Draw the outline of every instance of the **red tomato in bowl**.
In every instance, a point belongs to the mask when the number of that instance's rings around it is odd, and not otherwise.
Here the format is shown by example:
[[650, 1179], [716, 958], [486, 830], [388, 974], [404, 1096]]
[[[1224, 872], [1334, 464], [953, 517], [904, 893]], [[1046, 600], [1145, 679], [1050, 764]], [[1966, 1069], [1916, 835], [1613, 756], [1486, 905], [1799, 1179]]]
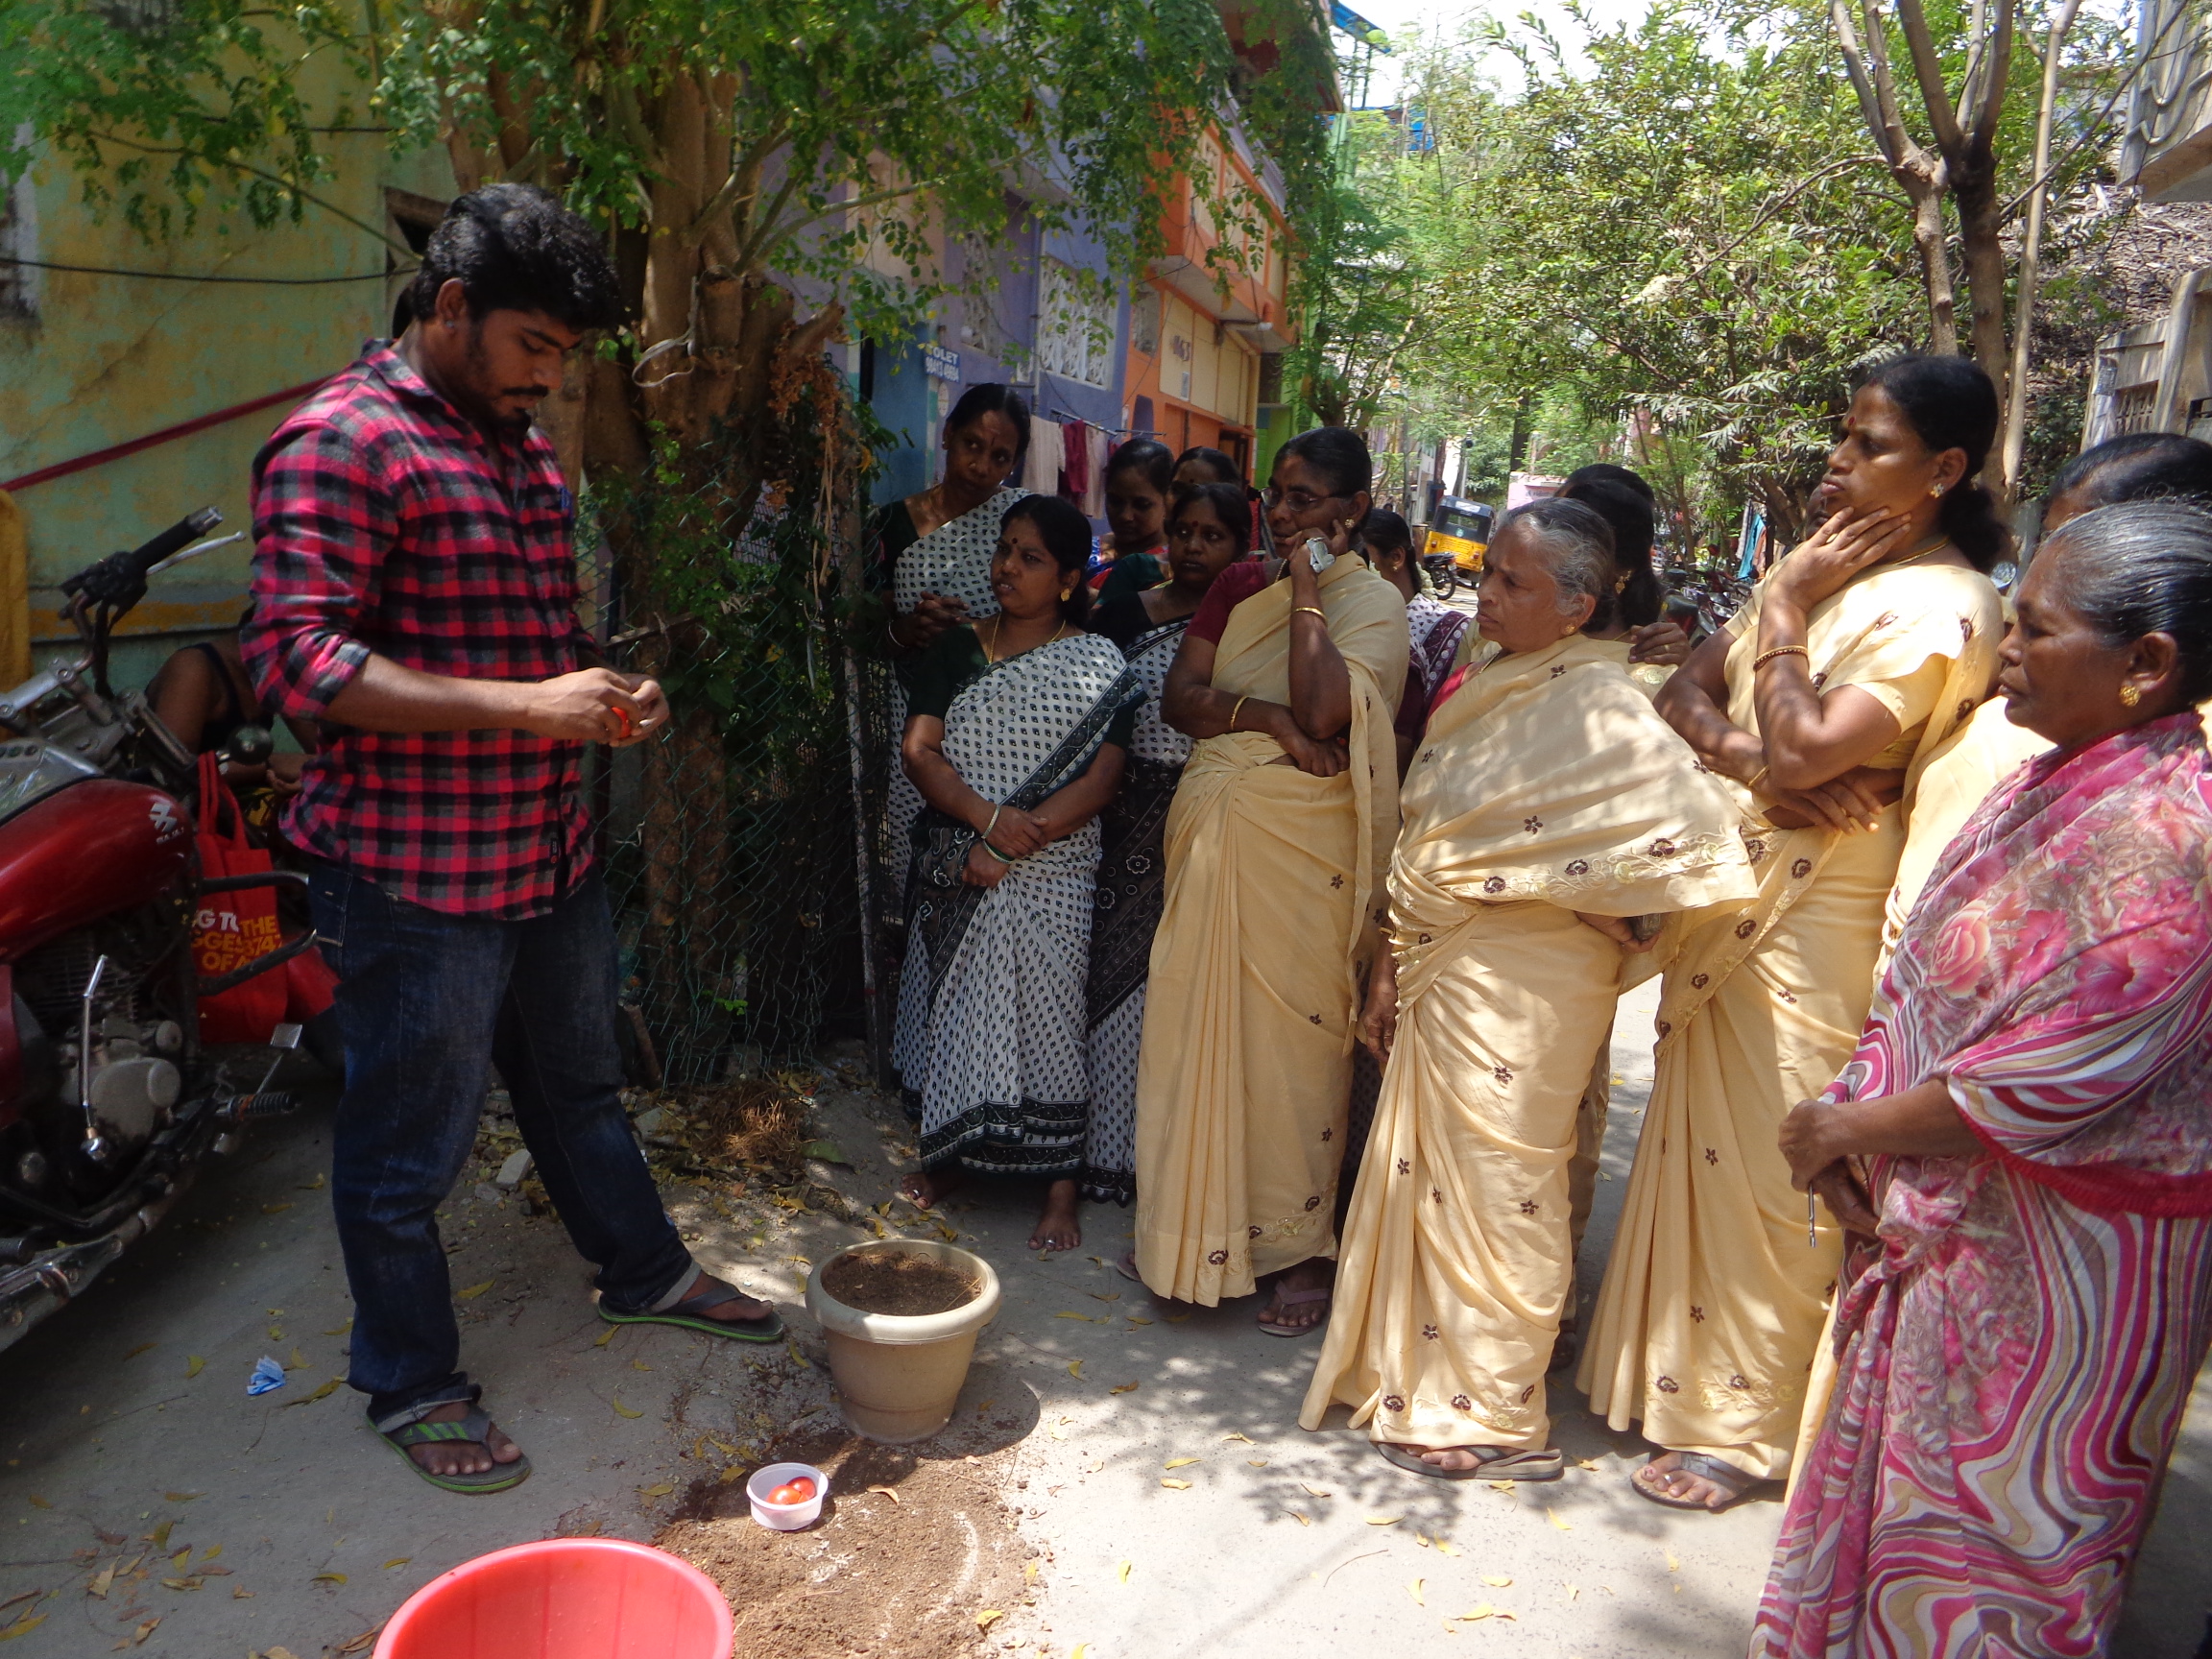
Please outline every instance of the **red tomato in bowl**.
[[811, 1478], [801, 1476], [775, 1488], [769, 1495], [768, 1501], [773, 1504], [785, 1505], [802, 1503], [812, 1500], [816, 1491], [816, 1484]]

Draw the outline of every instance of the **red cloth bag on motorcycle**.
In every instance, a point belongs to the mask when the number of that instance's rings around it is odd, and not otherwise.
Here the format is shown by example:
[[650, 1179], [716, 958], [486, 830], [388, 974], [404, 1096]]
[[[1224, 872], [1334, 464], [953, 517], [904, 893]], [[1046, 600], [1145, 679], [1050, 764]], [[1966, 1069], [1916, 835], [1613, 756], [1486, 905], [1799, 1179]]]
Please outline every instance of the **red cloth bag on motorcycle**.
[[[281, 938], [273, 885], [204, 895], [194, 920], [193, 953], [196, 971], [202, 981], [223, 975], [277, 948]], [[249, 843], [240, 805], [221, 775], [218, 757], [205, 753], [199, 757], [199, 826], [196, 837], [202, 878], [267, 873], [273, 868], [269, 853]], [[265, 1044], [288, 1008], [287, 975], [280, 965], [197, 1003], [202, 1042]]]

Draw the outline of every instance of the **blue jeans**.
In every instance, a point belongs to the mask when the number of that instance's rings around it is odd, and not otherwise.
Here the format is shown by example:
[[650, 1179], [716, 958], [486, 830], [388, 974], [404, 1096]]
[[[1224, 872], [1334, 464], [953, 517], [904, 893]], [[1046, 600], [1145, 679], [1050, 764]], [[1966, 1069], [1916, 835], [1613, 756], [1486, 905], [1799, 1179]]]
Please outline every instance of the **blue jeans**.
[[336, 864], [317, 863], [311, 887], [315, 926], [340, 982], [335, 999], [348, 1060], [333, 1139], [333, 1207], [355, 1309], [349, 1379], [381, 1430], [414, 1421], [438, 1403], [475, 1397], [459, 1365], [459, 1334], [436, 1216], [469, 1158], [493, 1064], [507, 1086], [521, 1137], [576, 1248], [600, 1269], [595, 1283], [608, 1304], [630, 1310], [655, 1307], [689, 1278], [693, 1264], [664, 1210], [618, 1100], [617, 952], [603, 884], [596, 873], [576, 883], [545, 916], [511, 922], [450, 915], [397, 899]]

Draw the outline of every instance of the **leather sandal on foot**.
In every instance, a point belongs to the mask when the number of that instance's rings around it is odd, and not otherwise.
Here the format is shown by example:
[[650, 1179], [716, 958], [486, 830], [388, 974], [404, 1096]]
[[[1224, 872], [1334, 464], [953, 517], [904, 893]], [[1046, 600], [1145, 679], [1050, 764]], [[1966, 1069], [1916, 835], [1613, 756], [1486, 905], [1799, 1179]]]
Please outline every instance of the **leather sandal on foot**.
[[1131, 1251], [1125, 1254], [1111, 1264], [1114, 1270], [1124, 1279], [1140, 1285], [1144, 1284], [1137, 1264], [1135, 1252]]
[[411, 1470], [425, 1481], [444, 1490], [469, 1495], [482, 1495], [508, 1490], [523, 1482], [531, 1474], [531, 1463], [526, 1455], [509, 1463], [494, 1462], [491, 1469], [468, 1475], [440, 1475], [429, 1471], [411, 1455], [409, 1448], [420, 1445], [470, 1443], [483, 1446], [489, 1455], [492, 1419], [473, 1404], [462, 1418], [451, 1421], [412, 1423], [391, 1431], [378, 1431], [380, 1437], [391, 1445]]
[[1276, 1290], [1271, 1304], [1257, 1318], [1258, 1329], [1273, 1336], [1288, 1338], [1300, 1337], [1324, 1329], [1328, 1322], [1326, 1315], [1301, 1326], [1283, 1325], [1271, 1322], [1271, 1316], [1280, 1310], [1315, 1302], [1328, 1303], [1334, 1294], [1331, 1288], [1325, 1286], [1303, 1290]]
[[1384, 1460], [1397, 1467], [1427, 1478], [1449, 1480], [1503, 1480], [1547, 1481], [1561, 1479], [1564, 1469], [1564, 1455], [1555, 1449], [1535, 1450], [1474, 1446], [1435, 1449], [1464, 1451], [1478, 1457], [1477, 1466], [1466, 1469], [1447, 1469], [1426, 1462], [1420, 1452], [1378, 1441], [1374, 1448]]
[[742, 1341], [763, 1343], [779, 1341], [786, 1334], [783, 1322], [773, 1310], [763, 1317], [746, 1320], [707, 1318], [705, 1310], [733, 1299], [755, 1300], [737, 1288], [709, 1275], [706, 1289], [658, 1311], [626, 1311], [611, 1307], [603, 1297], [599, 1304], [599, 1317], [612, 1324], [663, 1324]]
[[[1713, 1456], [1697, 1453], [1678, 1453], [1676, 1469], [1666, 1473], [1682, 1473], [1720, 1486], [1727, 1495], [1722, 1503], [1713, 1504], [1656, 1492], [1631, 1475], [1630, 1484], [1635, 1491], [1651, 1502], [1671, 1508], [1717, 1513], [1733, 1506], [1755, 1488], [1774, 1483], [1748, 1474]], [[1647, 1468], [1668, 1454], [1660, 1453], [1643, 1467]]]

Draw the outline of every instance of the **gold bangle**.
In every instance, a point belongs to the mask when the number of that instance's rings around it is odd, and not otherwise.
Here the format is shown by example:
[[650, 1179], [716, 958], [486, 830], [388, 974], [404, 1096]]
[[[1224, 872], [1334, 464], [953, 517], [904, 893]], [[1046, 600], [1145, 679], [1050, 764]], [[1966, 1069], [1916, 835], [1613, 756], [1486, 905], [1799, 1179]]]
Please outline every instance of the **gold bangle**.
[[1321, 618], [1326, 626], [1327, 622], [1327, 614], [1322, 608], [1315, 606], [1299, 606], [1293, 608], [1291, 614], [1310, 613]]
[[1768, 662], [1785, 656], [1795, 655], [1806, 657], [1809, 667], [1810, 654], [1807, 646], [1791, 644], [1780, 646], [1758, 655], [1754, 660], [1752, 667], [1754, 673]]
[[1761, 781], [1768, 777], [1769, 767], [1763, 764], [1761, 768], [1746, 781], [1744, 785], [1746, 789], [1754, 793], [1759, 791]]
[[1236, 723], [1243, 706], [1249, 699], [1249, 694], [1238, 697], [1233, 708], [1227, 729], [1232, 733], [1236, 729]]

